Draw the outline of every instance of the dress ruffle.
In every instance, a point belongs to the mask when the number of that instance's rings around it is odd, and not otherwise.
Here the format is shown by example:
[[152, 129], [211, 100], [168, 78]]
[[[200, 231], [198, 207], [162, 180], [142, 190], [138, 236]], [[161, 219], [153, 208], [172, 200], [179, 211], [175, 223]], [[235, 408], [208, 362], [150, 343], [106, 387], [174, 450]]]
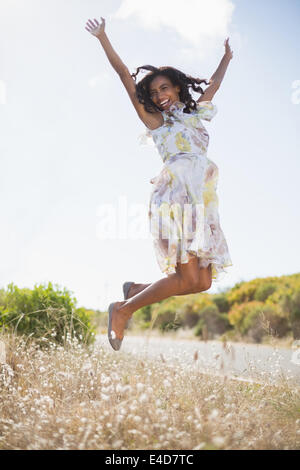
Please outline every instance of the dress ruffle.
[[210, 101], [203, 101], [197, 103], [197, 107], [196, 116], [200, 119], [205, 119], [203, 120], [211, 121], [218, 111], [217, 106]]
[[[210, 101], [197, 102], [197, 109], [190, 114], [183, 112], [185, 104], [178, 101], [174, 103], [170, 106], [169, 110], [163, 112], [166, 116], [175, 117], [178, 113], [182, 115], [183, 118], [187, 120], [191, 120], [196, 128], [199, 123], [201, 127], [201, 120], [211, 121], [218, 111], [217, 106]], [[157, 131], [157, 129], [151, 130], [146, 128], [143, 132], [139, 134], [138, 139], [140, 145], [146, 145], [155, 146], [153, 140], [153, 136], [152, 131]]]

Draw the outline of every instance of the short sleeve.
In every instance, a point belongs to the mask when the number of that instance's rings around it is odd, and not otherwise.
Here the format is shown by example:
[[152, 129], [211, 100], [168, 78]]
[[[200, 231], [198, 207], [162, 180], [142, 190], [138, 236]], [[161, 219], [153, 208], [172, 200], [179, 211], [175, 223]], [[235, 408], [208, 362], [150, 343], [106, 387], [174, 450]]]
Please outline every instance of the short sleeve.
[[203, 119], [209, 121], [216, 115], [217, 111], [217, 107], [210, 101], [202, 101], [197, 103], [196, 115], [198, 115], [200, 119]]
[[154, 145], [154, 144], [151, 132], [150, 131], [147, 127], [138, 137], [139, 145]]

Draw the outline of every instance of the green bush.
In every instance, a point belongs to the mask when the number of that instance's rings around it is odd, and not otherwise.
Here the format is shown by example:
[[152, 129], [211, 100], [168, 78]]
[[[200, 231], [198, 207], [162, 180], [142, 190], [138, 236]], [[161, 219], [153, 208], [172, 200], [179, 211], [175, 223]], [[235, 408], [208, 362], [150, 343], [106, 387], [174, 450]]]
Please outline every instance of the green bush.
[[182, 303], [184, 299], [179, 299], [179, 302], [177, 297], [173, 296], [152, 305], [151, 312], [151, 322], [152, 328], [158, 328], [162, 331], [165, 331], [173, 329], [177, 329], [182, 326], [181, 321], [177, 312], [181, 301]]
[[239, 304], [256, 300], [259, 301], [265, 301], [268, 297], [272, 297], [276, 292], [280, 286], [284, 285], [284, 283], [297, 282], [295, 279], [292, 279], [294, 275], [290, 276], [260, 278], [257, 278], [247, 282], [242, 282], [235, 285], [227, 294], [227, 298], [230, 305]]
[[249, 322], [250, 325], [247, 331], [247, 336], [255, 342], [260, 343], [265, 335], [271, 335], [277, 337], [283, 337], [288, 333], [290, 329], [288, 324], [288, 320], [284, 317], [280, 316], [275, 312], [269, 306], [262, 311], [256, 312], [252, 317]]
[[283, 311], [288, 315], [290, 322], [292, 332], [295, 340], [300, 339], [300, 288], [298, 287], [294, 292], [290, 291], [285, 293], [285, 294], [280, 301], [280, 305]]
[[184, 327], [189, 328], [193, 328], [197, 323], [199, 319], [199, 315], [198, 311], [195, 311], [195, 303], [193, 298], [189, 299], [182, 305], [178, 308], [177, 312], [181, 322], [183, 328]]
[[300, 289], [298, 289], [292, 296], [292, 307], [290, 317], [292, 330], [294, 339], [300, 339]]
[[134, 313], [134, 323], [142, 329], [146, 329], [151, 323], [151, 317], [152, 305], [147, 305], [143, 307], [142, 307]]
[[37, 339], [41, 345], [47, 344], [49, 339], [54, 342], [61, 344], [65, 343], [67, 336], [72, 337], [76, 336], [78, 340], [86, 342], [88, 344], [94, 342], [94, 329], [91, 323], [91, 317], [85, 308], [76, 308], [76, 298], [72, 299], [68, 290], [60, 290], [56, 284], [56, 291], [50, 281], [47, 286], [43, 285], [35, 285], [33, 289], [23, 288], [21, 289], [12, 283], [8, 285], [6, 292], [2, 290], [0, 297], [0, 327], [21, 334], [32, 336]]
[[227, 297], [228, 301], [231, 307], [234, 304], [240, 304], [244, 302], [249, 302], [253, 300], [254, 300], [254, 296], [257, 288], [258, 282], [258, 280], [251, 280], [253, 281], [239, 283], [232, 289], [228, 292]]
[[255, 313], [262, 310], [264, 306], [264, 302], [254, 301], [244, 302], [240, 304], [236, 304], [231, 308], [229, 312], [228, 317], [230, 324], [236, 328], [236, 330], [243, 334], [247, 333], [247, 328], [245, 324], [245, 320], [247, 317], [252, 318], [250, 317], [257, 314]]
[[279, 337], [282, 337], [287, 334], [290, 328], [287, 316], [283, 313], [278, 305], [266, 305], [262, 302], [257, 301], [253, 301], [237, 305], [229, 312], [229, 320], [231, 324], [235, 326], [238, 331], [243, 335], [247, 335], [252, 340], [260, 343], [264, 335], [269, 334]]
[[227, 295], [224, 293], [219, 293], [221, 294], [216, 294], [212, 296], [212, 300], [217, 307], [220, 313], [226, 313], [229, 311], [230, 307], [229, 300], [228, 302]]
[[202, 335], [206, 339], [213, 339], [217, 335], [221, 335], [228, 329], [230, 329], [230, 325], [229, 323], [227, 314], [220, 313], [216, 305], [211, 305], [206, 307], [199, 312], [199, 320], [194, 330], [194, 335], [198, 336]]
[[264, 302], [268, 297], [276, 291], [277, 287], [275, 283], [267, 282], [265, 283], [260, 285], [257, 289], [254, 296], [254, 299], [260, 301]]
[[198, 323], [199, 319], [199, 312], [204, 308], [210, 305], [213, 305], [209, 294], [200, 293], [203, 295], [196, 294], [181, 296], [180, 304], [177, 306], [176, 310], [182, 327], [187, 328], [193, 328]]
[[[202, 318], [200, 318], [194, 330], [195, 337], [196, 336], [202, 336], [203, 339], [208, 339], [207, 338], [207, 330], [204, 319]], [[205, 335], [205, 338], [204, 337]]]
[[175, 330], [182, 326], [181, 322], [177, 314], [173, 311], [167, 310], [162, 313], [158, 314], [156, 318], [153, 325], [154, 328], [159, 328], [162, 332], [166, 331]]

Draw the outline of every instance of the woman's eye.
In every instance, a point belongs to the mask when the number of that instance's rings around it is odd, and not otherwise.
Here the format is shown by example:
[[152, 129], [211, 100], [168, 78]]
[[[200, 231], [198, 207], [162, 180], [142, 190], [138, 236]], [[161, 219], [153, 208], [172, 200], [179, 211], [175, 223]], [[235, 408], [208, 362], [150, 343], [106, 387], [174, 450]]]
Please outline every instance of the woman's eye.
[[[156, 95], [156, 92], [152, 92], [150, 95], [151, 98], [155, 93]], [[164, 86], [163, 88], [162, 86], [162, 89], [166, 89], [167, 87], [168, 86]]]

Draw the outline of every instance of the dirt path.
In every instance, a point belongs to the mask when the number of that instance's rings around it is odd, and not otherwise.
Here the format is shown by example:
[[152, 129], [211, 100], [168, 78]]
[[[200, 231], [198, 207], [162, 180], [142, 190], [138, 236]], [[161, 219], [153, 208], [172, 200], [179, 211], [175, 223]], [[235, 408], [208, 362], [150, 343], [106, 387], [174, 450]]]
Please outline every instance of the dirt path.
[[[180, 362], [186, 365], [197, 363], [200, 371], [210, 374], [224, 375], [241, 380], [275, 383], [282, 379], [300, 385], [300, 349], [296, 350], [283, 348], [274, 348], [270, 346], [238, 343], [227, 343], [225, 349], [222, 343], [217, 341], [177, 340], [166, 338], [128, 335], [124, 338], [121, 350], [117, 352], [113, 352], [106, 335], [98, 335], [97, 339], [106, 349], [111, 349], [114, 354], [133, 354], [140, 358], [145, 357], [171, 363], [173, 361]], [[298, 365], [290, 361], [296, 357]]]

